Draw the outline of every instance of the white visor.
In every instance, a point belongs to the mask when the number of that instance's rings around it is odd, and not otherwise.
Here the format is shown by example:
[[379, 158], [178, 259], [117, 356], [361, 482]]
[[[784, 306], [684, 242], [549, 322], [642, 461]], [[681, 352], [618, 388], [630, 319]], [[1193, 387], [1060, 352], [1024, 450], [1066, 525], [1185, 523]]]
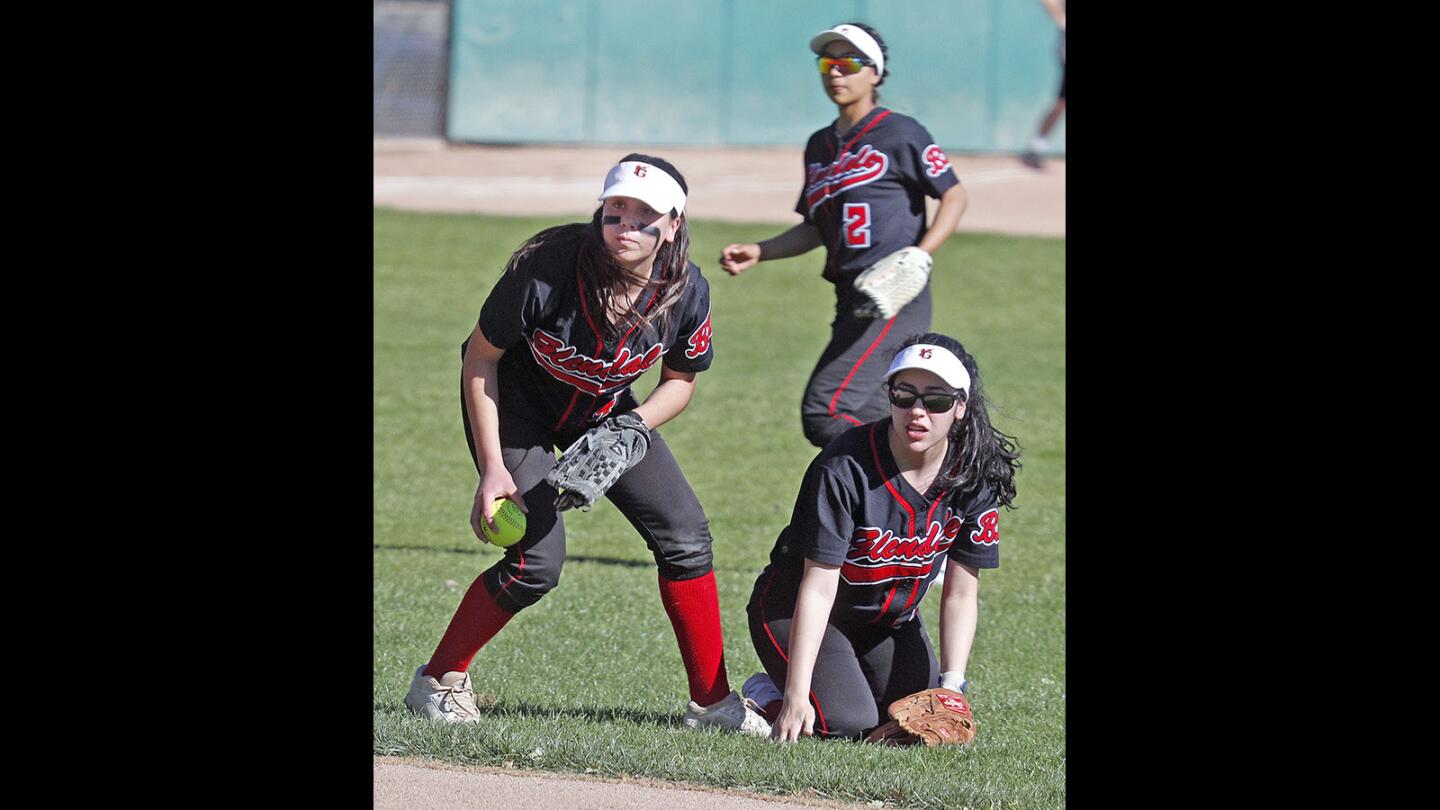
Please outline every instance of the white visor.
[[598, 199], [602, 201], [610, 197], [621, 196], [639, 199], [661, 214], [668, 214], [672, 209], [683, 215], [686, 202], [685, 192], [674, 178], [661, 168], [637, 160], [617, 164], [606, 176], [602, 193]]
[[917, 344], [906, 348], [897, 354], [886, 373], [885, 378], [888, 382], [898, 372], [909, 369], [922, 369], [934, 373], [953, 388], [963, 390], [968, 398], [970, 386], [970, 376], [961, 361], [950, 351], [942, 347], [929, 344]]
[[815, 35], [809, 43], [812, 51], [817, 54], [822, 54], [826, 45], [833, 41], [842, 40], [853, 45], [874, 62], [877, 75], [884, 77], [884, 59], [883, 52], [877, 41], [862, 29], [848, 24], [841, 24]]

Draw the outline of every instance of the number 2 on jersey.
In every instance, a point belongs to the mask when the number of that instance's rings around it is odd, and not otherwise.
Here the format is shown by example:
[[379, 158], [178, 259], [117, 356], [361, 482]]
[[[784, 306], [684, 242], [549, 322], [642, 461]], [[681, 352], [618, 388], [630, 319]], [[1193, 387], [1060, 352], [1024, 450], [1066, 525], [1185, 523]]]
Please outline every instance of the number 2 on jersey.
[[849, 247], [856, 248], [867, 248], [871, 246], [871, 238], [870, 227], [871, 223], [869, 203], [844, 204], [843, 219], [846, 242]]

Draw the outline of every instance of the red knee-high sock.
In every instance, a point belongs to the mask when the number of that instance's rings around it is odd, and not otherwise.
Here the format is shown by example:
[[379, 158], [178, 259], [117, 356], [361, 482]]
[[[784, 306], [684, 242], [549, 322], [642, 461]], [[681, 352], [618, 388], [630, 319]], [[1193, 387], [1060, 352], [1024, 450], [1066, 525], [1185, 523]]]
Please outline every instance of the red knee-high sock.
[[662, 601], [672, 623], [687, 674], [691, 699], [702, 706], [709, 706], [724, 698], [730, 691], [725, 665], [723, 639], [715, 578], [712, 570], [701, 577], [682, 581], [671, 580], [660, 575], [659, 585]]
[[427, 666], [425, 674], [438, 679], [448, 672], [466, 672], [475, 655], [514, 615], [501, 608], [490, 595], [481, 579], [477, 578], [469, 588]]

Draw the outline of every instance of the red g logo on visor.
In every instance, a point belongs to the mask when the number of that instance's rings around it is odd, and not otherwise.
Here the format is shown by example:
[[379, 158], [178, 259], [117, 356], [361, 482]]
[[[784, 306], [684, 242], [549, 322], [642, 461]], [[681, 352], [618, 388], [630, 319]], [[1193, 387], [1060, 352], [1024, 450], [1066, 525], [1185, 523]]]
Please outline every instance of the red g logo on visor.
[[637, 165], [634, 170], [635, 176], [642, 177], [646, 176], [646, 167], [642, 165]]
[[922, 348], [919, 353], [920, 357], [926, 359], [931, 359], [933, 354], [933, 350], [929, 348]]

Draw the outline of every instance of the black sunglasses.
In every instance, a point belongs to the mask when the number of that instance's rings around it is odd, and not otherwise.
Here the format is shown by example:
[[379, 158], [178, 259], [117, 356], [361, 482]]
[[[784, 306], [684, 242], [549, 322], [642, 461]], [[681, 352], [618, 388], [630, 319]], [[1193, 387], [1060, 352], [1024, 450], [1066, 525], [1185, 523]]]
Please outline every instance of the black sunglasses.
[[965, 394], [961, 391], [949, 393], [932, 393], [922, 394], [912, 387], [903, 384], [897, 385], [888, 385], [889, 399], [892, 405], [904, 409], [908, 409], [913, 407], [918, 398], [922, 401], [926, 410], [932, 413], [942, 413], [953, 408], [957, 399], [963, 401]]

